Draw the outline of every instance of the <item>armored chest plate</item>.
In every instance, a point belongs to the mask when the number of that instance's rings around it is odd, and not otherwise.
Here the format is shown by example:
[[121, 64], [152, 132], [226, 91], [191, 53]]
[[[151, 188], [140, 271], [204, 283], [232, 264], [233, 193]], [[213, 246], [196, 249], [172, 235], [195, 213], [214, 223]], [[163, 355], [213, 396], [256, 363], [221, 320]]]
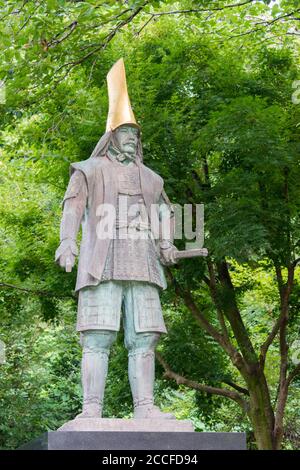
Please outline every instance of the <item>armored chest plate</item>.
[[136, 164], [132, 163], [128, 165], [123, 165], [119, 164], [115, 166], [117, 172], [118, 186], [118, 192], [122, 194], [133, 195], [142, 194], [139, 173], [139, 169]]

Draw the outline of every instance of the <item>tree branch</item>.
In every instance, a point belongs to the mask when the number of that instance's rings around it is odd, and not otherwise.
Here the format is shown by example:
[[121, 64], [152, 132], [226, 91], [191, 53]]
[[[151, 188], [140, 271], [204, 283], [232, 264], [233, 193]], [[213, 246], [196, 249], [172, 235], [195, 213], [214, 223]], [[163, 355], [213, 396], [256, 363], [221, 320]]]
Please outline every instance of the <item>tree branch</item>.
[[[67, 26], [59, 33], [56, 34], [53, 38], [48, 41], [46, 41], [46, 45], [47, 49], [50, 49], [48, 48], [53, 47], [61, 43], [69, 37], [77, 27], [78, 23], [77, 21], [74, 21]], [[67, 31], [66, 35], [62, 33], [66, 32]]]
[[210, 386], [193, 381], [186, 378], [172, 371], [170, 367], [167, 363], [162, 357], [160, 353], [156, 352], [156, 357], [158, 361], [162, 366], [164, 370], [163, 376], [168, 379], [175, 380], [178, 385], [182, 384], [192, 389], [204, 392], [221, 396], [231, 399], [237, 403], [241, 406], [243, 410], [247, 411], [248, 404], [239, 393], [226, 389]]
[[300, 363], [293, 369], [294, 370], [290, 372], [290, 375], [289, 373], [286, 383], [287, 381], [287, 387], [289, 387], [289, 386], [296, 376], [300, 374]]
[[70, 298], [75, 298], [77, 297], [73, 294], [65, 294], [63, 295], [52, 292], [51, 291], [37, 290], [22, 287], [11, 284], [10, 283], [0, 282], [0, 287], [14, 289], [28, 293], [32, 295], [43, 296], [51, 297]]
[[[237, 34], [229, 36], [228, 39], [232, 39], [252, 34], [253, 33], [258, 31], [262, 31], [266, 28], [268, 28], [277, 22], [288, 17], [290, 17], [295, 13], [299, 11], [300, 11], [300, 9], [298, 9], [286, 14], [285, 14], [271, 20], [265, 20], [258, 22], [255, 23], [255, 27], [242, 33]], [[259, 25], [263, 25], [260, 28]], [[290, 33], [286, 33], [284, 34], [288, 34]]]
[[274, 437], [278, 447], [279, 446], [283, 435], [283, 419], [288, 393], [288, 387], [289, 383], [287, 378], [288, 356], [288, 346], [286, 337], [287, 331], [288, 319], [289, 299], [292, 288], [294, 277], [294, 268], [293, 263], [288, 267], [288, 278], [286, 283], [283, 288], [281, 302], [281, 315], [282, 319], [279, 330], [280, 354], [281, 358], [279, 380], [279, 388], [278, 399], [275, 416]]
[[237, 384], [229, 380], [223, 380], [222, 382], [230, 386], [239, 392], [244, 394], [248, 396], [250, 395], [248, 389], [245, 388], [240, 386]]
[[[289, 13], [285, 14], [282, 15], [275, 18], [271, 20], [266, 20], [259, 22], [255, 23], [256, 25], [260, 25], [260, 24], [264, 25], [268, 25], [268, 26], [273, 24], [278, 21], [285, 18], [290, 17], [296, 13], [300, 11], [300, 9], [297, 9]], [[292, 18], [290, 19], [294, 20], [297, 18]]]
[[231, 8], [241, 7], [251, 3], [255, 0], [247, 0], [247, 1], [239, 3], [237, 3], [229, 5], [225, 5], [222, 7], [211, 8], [189, 9], [177, 10], [165, 12], [160, 12], [156, 13], [148, 12], [146, 13], [151, 16], [150, 17], [143, 25], [136, 34], [137, 37], [149, 23], [156, 18], [158, 18], [162, 16], [171, 15], [183, 14], [200, 13], [210, 13], [208, 17], [212, 16], [214, 12], [222, 11], [226, 9]]
[[24, 0], [20, 8], [12, 11], [4, 15], [0, 18], [0, 22], [1, 21], [6, 18], [12, 15], [16, 15], [20, 13], [21, 13], [21, 12], [29, 1], [30, 0]]
[[167, 273], [174, 287], [176, 294], [181, 297], [185, 304], [196, 320], [200, 325], [226, 352], [229, 356], [233, 364], [241, 373], [244, 377], [245, 365], [242, 357], [239, 353], [227, 339], [224, 334], [219, 332], [206, 318], [202, 313], [196, 304], [190, 292], [182, 288], [176, 280], [173, 275], [170, 269], [166, 269]]
[[260, 357], [259, 359], [262, 367], [264, 367], [267, 353], [269, 348], [274, 340], [280, 328], [280, 327], [282, 320], [282, 316], [280, 315], [276, 321], [269, 335], [265, 341], [262, 345], [260, 349]]
[[[229, 335], [225, 321], [225, 320], [218, 296], [217, 286], [214, 269], [213, 265], [210, 259], [208, 258], [207, 260], [207, 264], [210, 277], [209, 280], [209, 286], [211, 294], [212, 297], [215, 304], [219, 321], [222, 331], [223, 334], [228, 344], [232, 345], [232, 349], [234, 349], [229, 337]], [[236, 349], [235, 352], [237, 353]]]
[[[271, 331], [269, 335], [265, 341], [262, 345], [260, 349], [260, 357], [259, 359], [262, 367], [264, 367], [267, 353], [269, 348], [273, 342], [279, 331], [284, 320], [284, 312], [281, 308], [280, 314]], [[276, 274], [277, 284], [281, 303], [282, 305], [284, 293], [284, 285], [281, 268], [277, 261], [275, 259], [274, 264]]]
[[71, 70], [74, 67], [80, 64], [96, 53], [105, 48], [118, 32], [121, 29], [132, 21], [143, 9], [149, 2], [148, 0], [143, 3], [143, 5], [137, 8], [130, 16], [123, 20], [119, 22], [113, 30], [103, 38], [106, 40], [97, 46], [91, 51], [85, 55], [79, 58], [61, 65], [62, 66], [58, 67], [54, 73], [56, 74], [62, 70], [63, 68], [68, 67], [67, 71], [63, 78], [65, 78]]
[[247, 0], [247, 1], [231, 4], [222, 6], [222, 7], [209, 8], [191, 9], [176, 10], [165, 12], [153, 13], [149, 13], [151, 16], [156, 17], [168, 15], [184, 14], [195, 13], [208, 12], [221, 11], [232, 8], [241, 7], [254, 2], [254, 0]]
[[293, 263], [294, 267], [296, 267], [300, 262], [300, 257], [296, 259], [295, 259]]
[[224, 291], [223, 302], [224, 306], [223, 307], [225, 314], [231, 326], [233, 332], [237, 341], [249, 373], [252, 367], [256, 368], [258, 362], [255, 350], [243, 321], [236, 301], [234, 287], [232, 283], [226, 260], [224, 260], [217, 264], [219, 278]]

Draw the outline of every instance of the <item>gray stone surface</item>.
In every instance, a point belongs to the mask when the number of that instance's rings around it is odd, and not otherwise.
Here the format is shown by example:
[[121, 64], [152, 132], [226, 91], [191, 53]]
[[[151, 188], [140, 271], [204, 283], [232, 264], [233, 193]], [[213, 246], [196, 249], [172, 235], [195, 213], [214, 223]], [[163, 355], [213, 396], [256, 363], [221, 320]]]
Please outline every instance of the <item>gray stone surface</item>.
[[128, 450], [203, 450], [246, 450], [246, 437], [244, 433], [209, 433], [187, 432], [109, 432], [73, 432], [57, 431], [55, 432], [48, 432], [44, 434], [37, 439], [21, 447], [21, 449], [26, 450]]
[[121, 419], [99, 418], [79, 418], [68, 422], [58, 429], [58, 431], [71, 431], [118, 432], [170, 432], [193, 432], [194, 428], [192, 422], [187, 420], [163, 419]]

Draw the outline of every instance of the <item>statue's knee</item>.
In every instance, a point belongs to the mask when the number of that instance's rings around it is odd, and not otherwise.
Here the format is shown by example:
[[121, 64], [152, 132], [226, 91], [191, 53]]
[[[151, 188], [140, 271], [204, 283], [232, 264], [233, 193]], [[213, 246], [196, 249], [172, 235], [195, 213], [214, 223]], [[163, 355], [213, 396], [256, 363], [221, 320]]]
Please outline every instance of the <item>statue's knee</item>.
[[109, 352], [111, 346], [114, 342], [117, 336], [117, 332], [113, 331], [103, 330], [88, 330], [81, 333], [81, 337], [80, 341], [83, 349], [86, 352], [102, 352], [104, 351]]
[[150, 335], [145, 336], [144, 341], [145, 347], [149, 350], [154, 350], [160, 338], [160, 334], [158, 333], [152, 333], [150, 337]]
[[160, 333], [137, 333], [134, 338], [130, 338], [132, 339], [125, 341], [125, 345], [129, 352], [138, 350], [145, 351], [153, 350], [154, 351], [160, 337]]

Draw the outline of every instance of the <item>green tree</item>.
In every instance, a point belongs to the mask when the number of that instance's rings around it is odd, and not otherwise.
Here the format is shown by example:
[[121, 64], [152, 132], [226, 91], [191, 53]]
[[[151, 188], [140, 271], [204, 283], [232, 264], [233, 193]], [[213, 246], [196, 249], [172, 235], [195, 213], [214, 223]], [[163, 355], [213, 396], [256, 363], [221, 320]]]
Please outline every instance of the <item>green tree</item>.
[[[186, 409], [209, 418], [207, 394], [220, 397], [211, 401], [211, 412], [225, 420], [219, 405], [227, 399], [234, 403], [226, 408], [248, 418], [258, 449], [281, 448], [285, 430], [297, 416], [291, 408], [299, 393], [299, 366], [294, 366], [289, 349], [299, 334], [298, 302], [299, 294], [299, 107], [292, 103], [293, 82], [299, 78], [297, 30], [299, 11], [294, 1], [282, 1], [270, 8], [267, 2], [145, 2], [72, 2], [54, 0], [45, 2], [2, 2], [3, 61], [0, 70], [5, 83], [6, 101], [1, 107], [1, 247], [2, 337], [18, 348], [2, 377], [2, 403], [14, 402], [22, 415], [25, 401], [37, 409], [26, 416], [33, 433], [59, 424], [58, 412], [65, 421], [79, 405], [78, 374], [78, 346], [70, 332], [75, 306], [73, 295], [74, 275], [66, 276], [52, 261], [58, 240], [59, 204], [67, 183], [69, 162], [86, 159], [104, 130], [107, 108], [105, 76], [112, 63], [121, 56], [125, 58], [130, 94], [143, 131], [145, 162], [164, 177], [169, 198], [176, 203], [205, 203], [207, 260], [190, 260], [168, 271], [171, 287], [163, 300], [171, 334], [162, 343], [157, 357], [163, 377], [158, 388], [159, 396], [167, 378], [173, 390], [177, 383], [184, 392]], [[119, 342], [117, 346], [107, 411], [128, 417], [128, 383], [118, 380], [119, 364], [124, 365], [126, 359]], [[3, 413], [2, 443], [7, 439], [12, 447], [24, 438], [19, 426], [17, 435], [10, 430], [18, 420], [11, 420], [13, 407]], [[45, 342], [53, 345], [49, 364], [44, 364]], [[194, 409], [187, 389], [196, 390], [197, 404]], [[40, 328], [44, 331], [31, 354], [30, 348]], [[113, 397], [124, 396], [123, 406], [117, 406]], [[23, 384], [34, 383], [24, 395]], [[65, 356], [64, 348], [71, 348], [70, 358]], [[30, 360], [39, 367], [30, 370]], [[69, 319], [61, 331], [64, 316]], [[286, 409], [289, 421], [283, 422]], [[39, 326], [41, 317], [47, 325]]]

